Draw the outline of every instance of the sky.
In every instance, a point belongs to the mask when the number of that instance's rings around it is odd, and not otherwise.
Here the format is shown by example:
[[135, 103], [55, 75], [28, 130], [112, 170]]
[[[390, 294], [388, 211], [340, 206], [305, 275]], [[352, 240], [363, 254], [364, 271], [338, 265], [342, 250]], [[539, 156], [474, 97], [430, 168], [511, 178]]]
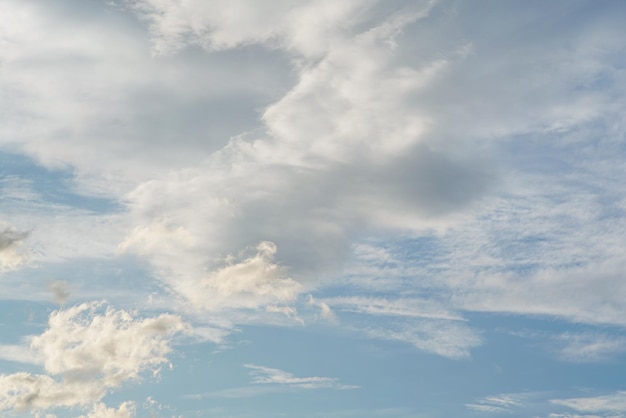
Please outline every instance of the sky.
[[301, 418], [446, 418], [451, 417], [626, 418], [626, 26], [626, 2], [619, 0], [0, 0], [0, 416], [50, 418]]

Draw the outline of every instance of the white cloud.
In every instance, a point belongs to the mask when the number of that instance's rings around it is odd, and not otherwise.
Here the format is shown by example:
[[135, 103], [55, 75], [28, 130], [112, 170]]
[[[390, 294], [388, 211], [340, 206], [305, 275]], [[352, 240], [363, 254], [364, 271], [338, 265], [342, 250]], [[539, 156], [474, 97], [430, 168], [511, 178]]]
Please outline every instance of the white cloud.
[[324, 299], [329, 305], [343, 311], [372, 315], [383, 316], [390, 316], [449, 320], [464, 321], [463, 317], [450, 311], [432, 298], [418, 298], [390, 299], [379, 297], [366, 297], [352, 296], [350, 297], [336, 297]]
[[[343, 265], [353, 238], [371, 229], [408, 229], [413, 231], [436, 226], [450, 220], [482, 195], [488, 187], [488, 176], [472, 161], [450, 157], [424, 142], [426, 122], [408, 106], [410, 95], [416, 94], [446, 66], [438, 60], [416, 69], [394, 66], [394, 49], [389, 42], [404, 26], [427, 14], [408, 12], [373, 23], [358, 31], [345, 24], [340, 41], [331, 43], [323, 56], [299, 68], [297, 82], [283, 98], [266, 109], [263, 115], [267, 136], [252, 134], [232, 139], [227, 147], [213, 154], [204, 164], [142, 184], [126, 196], [133, 211], [134, 222], [139, 225], [129, 236], [122, 248], [132, 248], [131, 244], [140, 244], [136, 250], [156, 266], [161, 278], [182, 296], [200, 298], [204, 289], [224, 294], [224, 282], [230, 288], [238, 282], [222, 280], [226, 273], [234, 274], [234, 267], [219, 274], [220, 284], [210, 284], [203, 271], [213, 270], [219, 259], [267, 240], [277, 245], [276, 262], [289, 268], [290, 275], [302, 285], [297, 287], [287, 281], [280, 281], [286, 296], [278, 296], [278, 286], [271, 290], [279, 302], [292, 299], [301, 291], [317, 287], [321, 274]], [[167, 2], [153, 2], [152, 7], [163, 7], [164, 16], [178, 16], [179, 8], [194, 7], [193, 3], [182, 6]], [[174, 26], [188, 32], [189, 19], [216, 19], [205, 10], [193, 15], [184, 10], [185, 21]], [[266, 303], [261, 288], [248, 292], [259, 297], [257, 304]], [[254, 302], [233, 302], [235, 307], [254, 307]], [[210, 298], [203, 298], [208, 309], [219, 303]], [[158, 228], [167, 219], [168, 235]], [[176, 239], [180, 230], [185, 232], [185, 242]], [[213, 24], [204, 36], [212, 37]]]
[[301, 284], [287, 276], [287, 270], [273, 261], [277, 248], [273, 243], [265, 241], [257, 245], [255, 252], [251, 255], [244, 255], [239, 259], [233, 256], [227, 257], [222, 265], [206, 273], [199, 279], [193, 276], [175, 276], [163, 279], [179, 294], [183, 296], [196, 309], [213, 311], [236, 308], [254, 309], [271, 306], [275, 304], [288, 304], [294, 302], [301, 289]]
[[619, 391], [609, 395], [588, 397], [561, 399], [556, 399], [550, 400], [554, 404], [561, 405], [582, 413], [607, 414], [626, 414], [626, 392], [622, 391]]
[[141, 16], [149, 21], [154, 43], [154, 51], [158, 54], [168, 53], [186, 47], [190, 44], [200, 45], [210, 50], [230, 49], [256, 43], [267, 43], [296, 51], [307, 56], [314, 56], [324, 52], [330, 47], [330, 43], [340, 37], [341, 32], [353, 25], [374, 2], [369, 0], [365, 2], [317, 0], [305, 3], [292, 0], [279, 0], [265, 6], [250, 0], [225, 1], [221, 0], [209, 3], [197, 0], [181, 3], [168, 0], [131, 0], [129, 2]]
[[319, 317], [332, 322], [336, 322], [336, 316], [334, 312], [330, 306], [326, 302], [315, 299], [312, 295], [307, 296], [308, 305], [316, 307], [319, 309]]
[[253, 383], [258, 384], [282, 385], [294, 388], [307, 389], [337, 389], [342, 390], [359, 388], [356, 386], [340, 384], [337, 378], [323, 377], [306, 377], [302, 378], [293, 376], [294, 375], [279, 369], [270, 368], [262, 366], [248, 364], [244, 366], [250, 370], [253, 377]]
[[26, 345], [12, 345], [2, 344], [0, 347], [0, 359], [16, 362], [24, 363], [37, 364], [39, 363], [39, 359], [31, 349]]
[[78, 418], [131, 418], [135, 416], [135, 412], [136, 410], [135, 405], [131, 402], [124, 402], [117, 409], [108, 407], [102, 403], [98, 403], [94, 405], [93, 409], [87, 415], [83, 415]]
[[374, 326], [355, 328], [359, 331], [363, 332], [371, 338], [408, 343], [421, 350], [446, 357], [458, 359], [470, 357], [470, 349], [482, 344], [482, 339], [476, 331], [456, 321], [436, 320], [421, 320], [415, 321], [389, 322], [378, 327]]
[[[48, 329], [42, 334], [33, 338], [31, 344], [38, 360], [42, 362], [47, 374], [34, 375], [24, 372], [0, 376], [0, 410], [35, 411], [58, 407], [88, 406], [96, 403], [112, 390], [119, 387], [123, 382], [137, 380], [146, 372], [159, 373], [160, 366], [167, 361], [166, 355], [171, 351], [169, 343], [174, 333], [183, 331], [185, 327], [179, 317], [165, 314], [153, 318], [137, 319], [127, 312], [106, 307], [99, 303], [87, 303], [54, 312], [50, 315]], [[119, 414], [110, 416], [126, 416], [129, 406], [122, 406], [118, 411], [110, 410], [96, 404], [93, 414]]]
[[616, 355], [621, 353], [626, 352], [626, 338], [605, 333], [595, 332], [586, 332], [582, 333], [563, 333], [555, 338], [556, 350], [557, 355], [562, 359], [566, 361], [579, 362], [595, 362], [607, 360]]
[[465, 405], [468, 409], [480, 412], [492, 413], [496, 413], [500, 414], [513, 412], [515, 409], [523, 406], [523, 401], [526, 396], [518, 394], [501, 394], [501, 395], [485, 397], [479, 400], [475, 403], [469, 403]]

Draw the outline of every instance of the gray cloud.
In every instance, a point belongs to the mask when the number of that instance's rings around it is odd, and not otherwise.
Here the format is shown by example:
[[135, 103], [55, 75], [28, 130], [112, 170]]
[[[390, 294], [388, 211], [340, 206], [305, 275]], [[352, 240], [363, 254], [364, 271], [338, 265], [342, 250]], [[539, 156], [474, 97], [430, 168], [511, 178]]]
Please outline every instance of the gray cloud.
[[0, 272], [4, 270], [9, 270], [17, 267], [25, 262], [27, 258], [26, 254], [18, 250], [23, 241], [30, 236], [28, 232], [19, 231], [9, 226], [3, 225], [0, 224]]

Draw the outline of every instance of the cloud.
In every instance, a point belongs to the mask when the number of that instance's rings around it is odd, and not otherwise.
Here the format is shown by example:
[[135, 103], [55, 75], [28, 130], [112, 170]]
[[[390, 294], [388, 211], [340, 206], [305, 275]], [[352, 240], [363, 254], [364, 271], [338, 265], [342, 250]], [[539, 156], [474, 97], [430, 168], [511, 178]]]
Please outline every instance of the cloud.
[[239, 398], [259, 396], [268, 394], [286, 392], [300, 390], [317, 390], [322, 389], [347, 390], [358, 389], [360, 386], [341, 384], [337, 378], [323, 377], [296, 377], [291, 373], [278, 369], [249, 364], [245, 364], [244, 367], [250, 370], [253, 385], [230, 388], [220, 390], [208, 393], [188, 395], [184, 397], [190, 399], [215, 398]]
[[470, 403], [465, 405], [468, 409], [479, 412], [488, 413], [495, 413], [500, 414], [513, 412], [514, 410], [523, 406], [523, 401], [526, 396], [518, 394], [502, 394], [495, 396], [490, 396], [479, 400], [475, 403]]
[[626, 352], [626, 338], [605, 333], [595, 332], [586, 332], [582, 333], [565, 333], [561, 334], [555, 338], [556, 350], [557, 355], [562, 359], [566, 361], [577, 362], [595, 362], [604, 361], [618, 354]]
[[[331, 43], [323, 55], [298, 69], [296, 83], [286, 95], [265, 109], [262, 118], [266, 135], [250, 134], [232, 138], [227, 146], [211, 155], [204, 163], [139, 185], [126, 195], [136, 227], [121, 247], [133, 249], [128, 243], [138, 243], [137, 252], [154, 264], [161, 279], [185, 298], [203, 293], [195, 289], [218, 290], [206, 280], [204, 271], [214, 269], [219, 260], [265, 241], [273, 242], [279, 250], [276, 254], [276, 262], [289, 268], [290, 276], [302, 284], [298, 289], [287, 281], [280, 282], [292, 299], [296, 293], [317, 288], [320, 277], [342, 265], [348, 256], [353, 239], [372, 230], [402, 230], [419, 231], [451, 222], [484, 196], [490, 185], [490, 175], [471, 158], [454, 158], [426, 141], [427, 122], [411, 109], [409, 96], [416, 94], [444, 69], [445, 63], [437, 61], [416, 69], [395, 65], [392, 39], [403, 27], [427, 14], [423, 11], [393, 15], [358, 31], [347, 23], [341, 34], [341, 42]], [[185, 7], [162, 2], [151, 2], [151, 7], [167, 16], [177, 16], [175, 26], [187, 32], [191, 20], [215, 19], [206, 9], [191, 15]], [[221, 27], [207, 24], [201, 35], [209, 37]], [[168, 224], [167, 234], [159, 229], [164, 218]], [[208, 308], [217, 303], [211, 298], [204, 298]], [[186, 234], [184, 242], [179, 239], [179, 232]], [[255, 293], [265, 303], [258, 288]]]
[[10, 226], [4, 225], [0, 223], [0, 272], [13, 269], [19, 266], [25, 262], [27, 258], [26, 254], [19, 251], [18, 248], [29, 235], [30, 233], [16, 230]]
[[322, 377], [309, 377], [301, 378], [293, 376], [292, 374], [279, 369], [270, 368], [262, 366], [248, 364], [243, 366], [251, 370], [251, 374], [253, 378], [252, 382], [256, 384], [265, 384], [285, 386], [294, 388], [305, 389], [337, 389], [342, 390], [359, 388], [356, 386], [340, 384], [336, 378]]
[[224, 50], [257, 43], [267, 43], [294, 50], [307, 56], [317, 55], [328, 49], [330, 41], [337, 38], [344, 26], [351, 26], [361, 18], [363, 10], [371, 7], [372, 1], [358, 2], [351, 0], [338, 3], [326, 0], [317, 0], [305, 4], [291, 0], [280, 0], [262, 8], [257, 2], [246, 0], [206, 2], [194, 1], [182, 3], [165, 0], [137, 0], [129, 2], [138, 13], [150, 23], [155, 53], [160, 54], [168, 53], [195, 44], [210, 50]]
[[[251, 255], [242, 254], [238, 257], [231, 255], [225, 257], [221, 264], [199, 278], [194, 275], [197, 271], [183, 271], [168, 275], [162, 274], [163, 280], [196, 309], [212, 311], [237, 308], [250, 309], [257, 309], [264, 306], [267, 308], [276, 304], [288, 304], [294, 302], [302, 287], [300, 283], [287, 276], [287, 269], [273, 261], [277, 250], [276, 244], [268, 241], [263, 241], [257, 245], [254, 251]], [[163, 252], [164, 259], [169, 254], [179, 254], [175, 250], [170, 252], [173, 239], [161, 232], [160, 236], [156, 236], [150, 241], [160, 246], [159, 253]], [[132, 245], [140, 252], [150, 251], [150, 247], [143, 243]], [[164, 269], [173, 267], [167, 261], [163, 266]], [[125, 246], [130, 246], [126, 240]]]
[[468, 358], [470, 354], [470, 349], [482, 344], [482, 339], [476, 331], [455, 321], [435, 320], [423, 320], [419, 321], [404, 321], [390, 322], [380, 326], [357, 327], [356, 330], [364, 333], [371, 338], [408, 343], [421, 350], [446, 357], [455, 359]]
[[24, 345], [12, 345], [2, 344], [0, 347], [0, 359], [16, 362], [34, 364], [39, 364], [39, 359], [36, 355], [28, 346]]
[[437, 319], [463, 321], [463, 317], [457, 314], [450, 312], [443, 306], [433, 299], [421, 299], [415, 298], [393, 299], [370, 297], [364, 297], [352, 296], [350, 297], [336, 297], [324, 299], [329, 305], [346, 312], [352, 312], [371, 315], [382, 316], [418, 318]]
[[58, 280], [50, 283], [49, 285], [51, 292], [52, 290], [54, 300], [58, 305], [62, 306], [66, 303], [70, 296], [70, 292], [68, 288], [68, 284], [63, 281]]
[[[99, 401], [110, 391], [119, 387], [124, 381], [138, 381], [145, 372], [159, 373], [160, 366], [167, 361], [166, 355], [170, 352], [170, 340], [175, 333], [183, 331], [185, 326], [179, 317], [165, 314], [153, 318], [135, 319], [128, 312], [111, 308], [95, 302], [78, 305], [53, 312], [50, 316], [47, 331], [32, 339], [31, 346], [37, 357], [43, 364], [46, 374], [35, 375], [23, 372], [0, 376], [0, 410], [37, 411], [58, 407], [89, 406]], [[128, 406], [115, 411], [96, 405], [93, 414], [123, 414], [127, 412]]]
[[619, 391], [609, 395], [577, 398], [559, 399], [550, 400], [554, 404], [561, 405], [582, 413], [604, 414], [608, 413], [615, 414], [622, 414], [626, 413], [626, 392], [622, 391]]
[[[156, 276], [185, 308], [189, 306], [246, 322], [274, 310], [290, 313], [302, 295], [313, 295], [321, 314], [331, 319], [334, 305], [315, 294], [320, 288], [346, 292], [336, 311], [399, 320], [386, 328], [374, 325], [366, 332], [372, 337], [410, 342], [418, 348], [456, 358], [465, 357], [481, 338], [458, 320], [456, 312], [483, 311], [556, 316], [574, 321], [623, 324], [620, 279], [624, 225], [608, 221], [603, 208], [612, 191], [620, 192], [622, 173], [599, 170], [604, 165], [619, 167], [621, 161], [608, 159], [589, 138], [620, 138], [623, 81], [618, 71], [605, 70], [620, 59], [624, 46], [621, 26], [590, 23], [573, 31], [556, 4], [546, 26], [543, 11], [529, 10], [517, 16], [518, 6], [493, 9], [493, 20], [464, 4], [456, 5], [458, 13], [448, 13], [447, 2], [369, 2], [317, 0], [307, 3], [285, 0], [262, 6], [248, 0], [229, 2], [130, 0], [117, 10], [93, 3], [71, 12], [56, 3], [2, 2], [3, 50], [2, 107], [12, 116], [0, 129], [0, 145], [33, 157], [38, 164], [67, 170], [73, 190], [87, 195], [105, 196], [121, 206], [114, 219], [92, 214], [75, 223], [75, 212], [63, 207], [47, 218], [40, 207], [27, 222], [48, 260], [110, 255], [116, 251], [133, 253], [152, 264]], [[441, 253], [414, 269], [384, 270], [384, 257], [370, 259], [368, 275], [353, 274], [349, 283], [372, 291], [361, 300], [335, 284], [350, 262], [355, 244], [372, 239], [383, 241], [427, 235]], [[425, 288], [440, 296], [431, 307], [413, 295]], [[385, 290], [406, 290], [406, 299], [393, 301]], [[586, 160], [589, 177], [570, 176]], [[608, 180], [612, 189], [590, 182], [594, 176]], [[420, 248], [403, 252], [417, 258], [428, 251]], [[572, 161], [558, 158], [566, 148]], [[234, 310], [255, 311], [253, 315], [234, 314]]]
[[136, 410], [135, 405], [131, 402], [124, 402], [117, 409], [108, 407], [102, 403], [98, 403], [94, 405], [93, 410], [86, 415], [81, 416], [78, 418], [131, 418], [135, 416], [135, 412]]
[[318, 316], [322, 318], [331, 322], [336, 322], [336, 316], [334, 312], [331, 308], [326, 302], [315, 299], [312, 294], [307, 296], [308, 305], [316, 307], [320, 310]]
[[542, 269], [519, 281], [516, 273], [480, 274], [470, 287], [464, 287], [469, 290], [465, 293], [460, 289], [454, 292], [453, 302], [461, 309], [481, 311], [502, 312], [537, 315], [550, 315], [579, 322], [624, 325], [621, 303], [625, 288], [621, 284], [625, 260], [618, 258], [612, 260], [592, 262], [581, 266]]

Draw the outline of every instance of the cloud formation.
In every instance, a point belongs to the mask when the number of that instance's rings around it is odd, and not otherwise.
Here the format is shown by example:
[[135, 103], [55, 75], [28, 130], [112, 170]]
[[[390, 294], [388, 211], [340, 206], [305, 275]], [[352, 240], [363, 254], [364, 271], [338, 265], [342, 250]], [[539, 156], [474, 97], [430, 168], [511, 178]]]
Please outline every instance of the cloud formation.
[[173, 335], [186, 329], [179, 316], [165, 314], [152, 318], [136, 319], [127, 312], [93, 302], [79, 305], [53, 312], [50, 316], [47, 331], [32, 339], [31, 346], [47, 374], [32, 374], [23, 372], [0, 376], [0, 410], [38, 411], [52, 408], [95, 405], [92, 414], [108, 416], [124, 416], [130, 413], [129, 405], [123, 406], [116, 412], [97, 404], [105, 395], [127, 381], [136, 381], [146, 372], [159, 373], [160, 366], [167, 361], [166, 355], [170, 352], [170, 342]]
[[307, 377], [303, 378], [292, 376], [294, 375], [279, 369], [270, 368], [262, 366], [246, 364], [245, 367], [251, 370], [251, 374], [253, 378], [252, 382], [257, 384], [283, 385], [288, 387], [304, 389], [337, 389], [342, 390], [359, 388], [356, 386], [346, 385], [338, 383], [338, 379], [326, 377]]
[[19, 248], [23, 241], [29, 236], [28, 232], [19, 231], [7, 225], [0, 224], [0, 272], [16, 268], [25, 262], [27, 258], [26, 253], [20, 252]]
[[580, 413], [603, 414], [606, 416], [619, 416], [626, 413], [626, 392], [622, 391], [619, 391], [612, 394], [597, 396], [562, 399], [554, 399], [550, 401], [554, 404], [565, 406]]

